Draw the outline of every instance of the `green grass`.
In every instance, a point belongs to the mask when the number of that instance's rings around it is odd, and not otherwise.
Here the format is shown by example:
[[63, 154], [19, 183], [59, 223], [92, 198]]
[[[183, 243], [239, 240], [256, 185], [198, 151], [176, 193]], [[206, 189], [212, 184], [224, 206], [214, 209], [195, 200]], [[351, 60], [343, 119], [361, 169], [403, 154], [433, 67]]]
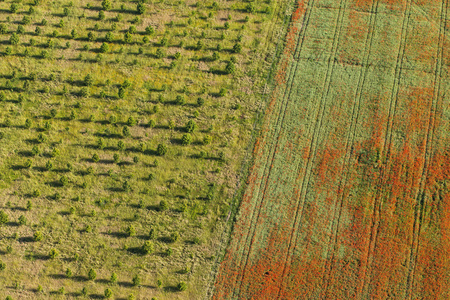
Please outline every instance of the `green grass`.
[[[177, 298], [194, 299], [204, 297], [211, 280], [211, 269], [221, 244], [232, 197], [239, 180], [240, 166], [251, 138], [253, 125], [262, 100], [262, 93], [282, 24], [285, 3], [281, 1], [257, 1], [255, 13], [246, 13], [247, 4], [236, 1], [217, 1], [218, 9], [211, 2], [196, 1], [147, 1], [144, 15], [136, 14], [136, 2], [113, 2], [103, 21], [98, 19], [101, 2], [77, 1], [41, 1], [37, 6], [27, 2], [17, 2], [18, 12], [10, 12], [12, 1], [0, 2], [0, 24], [6, 25], [6, 32], [0, 34], [0, 52], [3, 56], [0, 68], [0, 93], [4, 96], [0, 104], [0, 204], [10, 221], [1, 227], [0, 258], [7, 267], [0, 272], [1, 297], [11, 296], [15, 299], [45, 299], [55, 297], [63, 286], [67, 296], [78, 297], [85, 286], [90, 296], [103, 296], [106, 288], [111, 288], [114, 297], [126, 297], [131, 293], [138, 297]], [[155, 230], [154, 252], [144, 256], [136, 252], [148, 240], [151, 227]], [[189, 143], [181, 143], [189, 120], [197, 124]], [[25, 33], [18, 33], [19, 43], [11, 46], [9, 37], [22, 25]], [[106, 53], [99, 50], [108, 32], [113, 36]], [[124, 43], [123, 39], [130, 26], [135, 26], [137, 32], [131, 34], [131, 43]], [[230, 60], [237, 67], [234, 75], [224, 74]], [[95, 281], [87, 281], [87, 274], [91, 267], [98, 273]], [[156, 155], [159, 143], [168, 147], [165, 156]], [[118, 274], [118, 284], [110, 285], [108, 281], [113, 272]], [[141, 279], [141, 287], [132, 286], [132, 279], [137, 273]], [[36, 231], [43, 232], [43, 240], [38, 242], [31, 240]], [[129, 237], [125, 235], [128, 225], [134, 225], [136, 234]], [[185, 291], [176, 291], [181, 281], [188, 285]], [[232, 51], [236, 44], [243, 46], [239, 54]], [[74, 273], [70, 279], [64, 275], [68, 267]], [[49, 259], [51, 249], [56, 249], [59, 255]], [[144, 29], [151, 25], [155, 32], [148, 35]], [[27, 223], [19, 226], [18, 218], [23, 215]], [[159, 210], [161, 201], [167, 202], [167, 209]], [[95, 41], [88, 41], [89, 31], [95, 35]], [[86, 85], [85, 78], [89, 74], [93, 80]], [[25, 128], [26, 119], [31, 120], [31, 128]], [[175, 234], [180, 236], [175, 242], [169, 238]], [[77, 38], [70, 36], [73, 29], [77, 30]], [[61, 185], [61, 177], [67, 178], [67, 184]], [[123, 142], [124, 150], [119, 149], [118, 142]], [[137, 121], [127, 124], [130, 117]], [[36, 291], [40, 284], [44, 292]], [[50, 160], [51, 170], [45, 168]], [[25, 167], [29, 159], [32, 167]], [[100, 138], [103, 146], [97, 147]], [[92, 159], [96, 153], [98, 161]]]

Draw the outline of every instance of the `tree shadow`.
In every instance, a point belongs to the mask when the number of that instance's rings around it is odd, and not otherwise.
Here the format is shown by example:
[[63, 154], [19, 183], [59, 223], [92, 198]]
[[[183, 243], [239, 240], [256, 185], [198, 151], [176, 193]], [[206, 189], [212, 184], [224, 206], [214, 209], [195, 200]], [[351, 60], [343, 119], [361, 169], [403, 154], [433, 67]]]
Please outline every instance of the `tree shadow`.
[[51, 279], [66, 279], [67, 277], [66, 275], [62, 274], [50, 274], [46, 276], [53, 278]]
[[126, 238], [129, 236], [126, 233], [122, 232], [103, 232], [102, 234], [117, 238]]
[[17, 240], [21, 243], [27, 243], [34, 242], [34, 238], [30, 236], [28, 237], [21, 237]]

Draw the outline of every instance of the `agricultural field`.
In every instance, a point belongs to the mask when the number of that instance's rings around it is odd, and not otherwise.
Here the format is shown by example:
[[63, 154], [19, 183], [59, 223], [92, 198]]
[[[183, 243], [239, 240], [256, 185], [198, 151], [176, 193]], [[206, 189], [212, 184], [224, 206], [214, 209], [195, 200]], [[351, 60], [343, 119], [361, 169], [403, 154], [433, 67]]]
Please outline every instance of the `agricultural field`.
[[233, 203], [247, 153], [251, 153], [254, 128], [267, 94], [266, 84], [287, 28], [292, 2], [280, 0], [237, 1], [151, 0], [144, 1], [94, 0], [90, 1], [8, 0], [0, 3], [0, 299], [68, 299], [79, 298], [102, 299], [204, 299], [211, 290], [221, 251], [226, 244], [233, 213]]
[[273, 81], [273, 86], [253, 153], [253, 162], [228, 248], [219, 267], [212, 299], [450, 299], [450, 154], [450, 67], [449, 0], [299, 0], [296, 4], [286, 38], [286, 44]]

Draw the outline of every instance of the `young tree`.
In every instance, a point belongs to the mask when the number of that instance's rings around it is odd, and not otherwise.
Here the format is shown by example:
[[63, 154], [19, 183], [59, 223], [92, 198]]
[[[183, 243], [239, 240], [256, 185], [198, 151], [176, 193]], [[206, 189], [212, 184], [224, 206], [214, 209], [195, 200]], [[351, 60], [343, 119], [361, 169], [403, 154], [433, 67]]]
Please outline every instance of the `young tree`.
[[88, 279], [91, 280], [95, 280], [95, 279], [97, 275], [94, 269], [91, 268], [88, 273]]
[[144, 14], [146, 10], [145, 4], [143, 2], [139, 2], [137, 5], [137, 12], [140, 14]]
[[103, 9], [107, 11], [108, 10], [111, 8], [111, 4], [110, 0], [103, 0], [101, 4]]
[[154, 252], [154, 244], [150, 241], [145, 241], [141, 249], [143, 254], [146, 254], [144, 255], [150, 254]]
[[135, 275], [132, 280], [132, 285], [135, 286], [140, 286], [141, 282], [141, 280], [139, 276], [140, 275]]
[[187, 285], [186, 283], [182, 281], [183, 282], [178, 283], [177, 288], [179, 291], [183, 291], [187, 289]]
[[41, 232], [40, 231], [36, 231], [33, 235], [33, 240], [36, 241], [41, 241], [43, 238], [43, 236]]
[[93, 82], [93, 78], [91, 74], [87, 74], [84, 78], [84, 82], [85, 86], [92, 86]]
[[188, 145], [192, 143], [192, 138], [190, 134], [188, 133], [184, 134], [183, 134], [182, 138], [181, 142], [182, 140], [182, 145]]
[[109, 52], [109, 45], [105, 42], [103, 42], [99, 49], [101, 53], [105, 53]]
[[185, 129], [187, 133], [191, 133], [195, 131], [197, 127], [196, 123], [194, 122], [196, 121], [190, 120], [186, 123]]
[[57, 250], [54, 248], [52, 248], [49, 253], [49, 257], [52, 259], [56, 258], [59, 254], [58, 250]]
[[113, 293], [111, 289], [107, 288], [106, 288], [104, 292], [105, 298], [110, 299], [112, 297]]
[[160, 156], [164, 156], [167, 152], [167, 146], [163, 144], [158, 144], [157, 149], [157, 154]]
[[18, 45], [20, 41], [19, 37], [17, 33], [12, 33], [11, 37], [10, 37], [9, 41], [11, 45]]
[[8, 215], [2, 210], [0, 210], [0, 226], [7, 223], [9, 218], [8, 219]]
[[225, 71], [226, 74], [234, 74], [236, 70], [235, 64], [231, 61], [229, 61], [226, 66]]
[[110, 279], [110, 283], [113, 284], [115, 284], [116, 283], [118, 279], [118, 275], [117, 274], [113, 272], [111, 275]]
[[130, 225], [126, 228], [126, 232], [127, 236], [131, 237], [136, 235], [136, 231], [134, 226], [133, 225]]

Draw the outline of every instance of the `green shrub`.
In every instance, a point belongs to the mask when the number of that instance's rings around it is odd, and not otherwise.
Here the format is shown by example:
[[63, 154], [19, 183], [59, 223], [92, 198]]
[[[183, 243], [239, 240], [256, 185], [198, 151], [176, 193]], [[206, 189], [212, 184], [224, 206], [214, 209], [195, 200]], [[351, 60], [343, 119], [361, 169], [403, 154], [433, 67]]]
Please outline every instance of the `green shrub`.
[[139, 2], [137, 5], [137, 10], [138, 14], [144, 14], [146, 10], [145, 4], [143, 2]]
[[240, 53], [242, 50], [242, 45], [240, 43], [236, 43], [233, 47], [233, 52], [236, 53]]
[[12, 3], [10, 6], [10, 12], [12, 13], [16, 13], [18, 11], [18, 7], [19, 8], [17, 3]]
[[33, 156], [36, 156], [40, 154], [40, 151], [38, 146], [36, 145], [35, 144], [32, 148], [31, 153]]
[[161, 200], [159, 204], [159, 210], [162, 211], [167, 210], [168, 208], [168, 204], [165, 200]]
[[228, 92], [226, 88], [221, 88], [219, 92], [219, 96], [222, 97], [226, 96], [226, 95]]
[[98, 20], [104, 20], [105, 19], [105, 15], [104, 11], [100, 10], [102, 11], [99, 11], [98, 16]]
[[167, 146], [164, 144], [158, 144], [157, 149], [157, 154], [160, 156], [164, 156], [167, 152]]
[[8, 31], [6, 24], [2, 23], [0, 25], [0, 34], [6, 34]]
[[98, 149], [104, 149], [105, 145], [105, 143], [103, 139], [101, 138], [100, 137], [97, 141], [96, 145]]
[[170, 238], [171, 242], [176, 242], [179, 238], [179, 233], [175, 231], [176, 232], [172, 232], [170, 236]]
[[206, 145], [210, 144], [212, 140], [212, 137], [209, 135], [205, 135], [203, 139], [203, 144]]
[[109, 299], [110, 298], [112, 297], [113, 293], [111, 289], [107, 288], [106, 288], [104, 292], [105, 298]]
[[26, 119], [24, 126], [24, 127], [28, 129], [31, 128], [32, 124], [32, 121], [30, 119]]
[[113, 272], [110, 277], [110, 282], [111, 284], [115, 284], [116, 283], [118, 279], [118, 275], [117, 274]]
[[165, 55], [164, 51], [160, 48], [159, 47], [156, 51], [156, 56], [159, 60], [160, 59], [165, 57]]
[[127, 236], [131, 237], [136, 235], [136, 231], [134, 226], [133, 225], [129, 225], [126, 229], [125, 231]]
[[27, 159], [24, 164], [24, 167], [29, 169], [30, 167], [31, 169], [32, 164], [32, 160], [31, 159]]
[[100, 159], [98, 154], [96, 152], [92, 157], [92, 161], [96, 163], [100, 160], [98, 159]]
[[184, 134], [183, 134], [181, 142], [182, 142], [182, 145], [188, 145], [192, 143], [192, 138], [190, 134], [188, 133]]
[[124, 126], [122, 132], [124, 137], [129, 137], [131, 134], [128, 126]]
[[0, 225], [6, 224], [7, 223], [9, 218], [7, 214], [2, 210], [0, 210]]
[[182, 281], [183, 282], [178, 283], [177, 288], [179, 291], [185, 291], [187, 289], [187, 285], [186, 283]]
[[2, 271], [6, 269], [6, 264], [4, 262], [0, 261], [0, 270]]
[[127, 43], [128, 44], [132, 43], [132, 35], [131, 33], [127, 31], [124, 35], [124, 43]]
[[142, 253], [145, 254], [150, 254], [154, 252], [154, 244], [150, 241], [145, 241], [141, 249]]
[[152, 26], [150, 25], [151, 26], [147, 26], [145, 29], [145, 33], [148, 35], [152, 35], [154, 32], [154, 30]]
[[128, 181], [125, 181], [122, 185], [122, 187], [123, 191], [127, 192], [131, 191], [131, 187]]
[[84, 85], [87, 86], [92, 86], [93, 84], [93, 78], [91, 74], [87, 74], [84, 78]]
[[246, 8], [246, 12], [249, 13], [254, 13], [256, 11], [256, 7], [255, 7], [254, 3], [249, 3]]
[[26, 207], [29, 212], [31, 210], [33, 205], [30, 199], [29, 201], [28, 199]]
[[35, 189], [33, 192], [32, 196], [36, 198], [39, 197], [40, 197], [41, 193], [38, 189]]
[[118, 92], [118, 96], [121, 100], [122, 99], [125, 97], [125, 88], [121, 86], [122, 87], [119, 87]]
[[20, 217], [19, 215], [18, 222], [20, 225], [26, 225], [27, 221], [26, 217], [23, 215], [21, 215]]
[[131, 116], [127, 119], [127, 125], [131, 127], [136, 125], [137, 121], [136, 119]]
[[94, 33], [90, 31], [87, 36], [87, 40], [91, 42], [95, 41], [95, 37]]
[[54, 248], [52, 248], [49, 253], [49, 257], [52, 259], [56, 258], [59, 254], [58, 250], [57, 250]]
[[21, 25], [19, 25], [16, 31], [18, 33], [16, 34], [21, 34], [25, 33], [25, 30], [23, 26]]
[[33, 240], [37, 242], [37, 241], [41, 241], [43, 238], [43, 236], [41, 232], [40, 231], [36, 231], [33, 235]]
[[37, 139], [37, 140], [39, 143], [43, 143], [47, 140], [46, 136], [42, 133], [39, 133]]
[[187, 133], [191, 133], [195, 131], [197, 127], [196, 123], [194, 122], [196, 121], [190, 120], [186, 123], [185, 130]]
[[185, 104], [185, 100], [184, 96], [181, 95], [177, 95], [176, 98], [176, 100], [175, 100], [178, 105], [183, 105]]
[[117, 146], [118, 150], [122, 151], [123, 150], [125, 149], [125, 145], [123, 141], [118, 141]]
[[152, 228], [151, 228], [149, 232], [149, 234], [148, 238], [151, 240], [157, 239], [156, 238], [156, 229]]
[[141, 280], [139, 276], [140, 275], [135, 275], [132, 280], [132, 285], [135, 286], [140, 286], [141, 284]]
[[67, 278], [71, 278], [73, 275], [73, 273], [71, 269], [69, 268], [67, 268], [66, 271], [66, 276]]
[[63, 295], [65, 294], [65, 289], [66, 288], [62, 287], [57, 291], [58, 294]]
[[234, 74], [236, 70], [235, 64], [231, 61], [229, 61], [226, 66], [225, 69], [225, 73], [228, 74]]
[[88, 272], [88, 279], [91, 280], [95, 280], [97, 275], [94, 269], [91, 268]]
[[59, 181], [62, 186], [66, 186], [68, 183], [68, 178], [65, 176], [61, 176]]
[[11, 45], [18, 45], [20, 41], [19, 37], [17, 33], [12, 33], [11, 37], [10, 37], [9, 41]]
[[111, 9], [111, 4], [110, 0], [103, 0], [101, 4], [103, 9], [107, 11], [107, 10]]
[[99, 49], [101, 53], [105, 53], [109, 52], [109, 45], [105, 42], [103, 42]]
[[[114, 41], [114, 37], [112, 33], [111, 32], [107, 32], [105, 36], [105, 41], [108, 42], [112, 42]], [[108, 52], [109, 50], [109, 45], [108, 47]]]

